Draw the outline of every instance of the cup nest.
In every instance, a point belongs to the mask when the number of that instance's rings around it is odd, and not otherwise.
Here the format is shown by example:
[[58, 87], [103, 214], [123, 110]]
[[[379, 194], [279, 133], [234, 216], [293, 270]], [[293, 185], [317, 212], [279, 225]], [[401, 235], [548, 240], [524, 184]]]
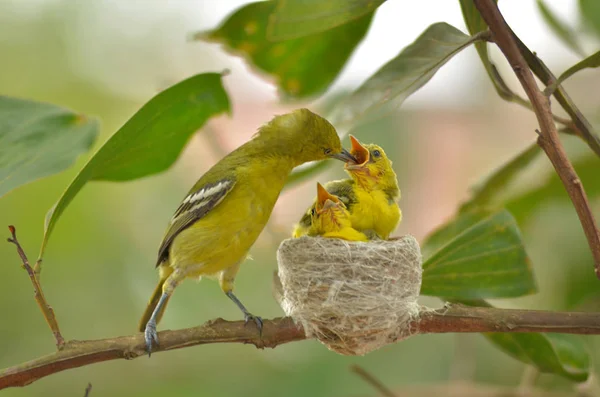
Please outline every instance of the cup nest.
[[364, 355], [385, 345], [408, 337], [418, 331], [419, 306], [417, 302], [422, 281], [422, 258], [419, 245], [414, 237], [407, 235], [395, 240], [362, 242], [350, 242], [338, 239], [305, 237], [283, 240], [277, 254], [280, 288], [276, 288], [276, 298], [286, 314], [303, 325], [307, 336], [316, 338], [331, 350], [344, 355]]

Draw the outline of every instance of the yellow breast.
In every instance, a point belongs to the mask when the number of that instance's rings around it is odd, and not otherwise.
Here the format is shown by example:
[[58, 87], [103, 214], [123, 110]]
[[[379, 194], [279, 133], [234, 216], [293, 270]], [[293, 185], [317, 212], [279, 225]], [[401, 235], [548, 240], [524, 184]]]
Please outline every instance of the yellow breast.
[[367, 191], [358, 187], [355, 191], [357, 202], [353, 205], [351, 218], [353, 227], [359, 230], [374, 230], [382, 239], [387, 239], [397, 226], [401, 219], [401, 212], [397, 204], [389, 201], [384, 192], [377, 190]]

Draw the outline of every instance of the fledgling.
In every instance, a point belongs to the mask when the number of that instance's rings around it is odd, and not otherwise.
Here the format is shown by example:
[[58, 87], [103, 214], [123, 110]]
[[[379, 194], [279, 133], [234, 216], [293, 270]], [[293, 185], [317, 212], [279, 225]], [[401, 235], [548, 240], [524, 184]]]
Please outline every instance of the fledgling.
[[[352, 227], [372, 238], [388, 239], [390, 234], [394, 231], [401, 219], [401, 211], [398, 205], [400, 194], [396, 175], [392, 167], [392, 163], [380, 146], [373, 144], [362, 145], [355, 137], [350, 136], [352, 145], [351, 154], [357, 159], [357, 163], [347, 162], [344, 168], [351, 178], [329, 182], [325, 184], [325, 189], [330, 193], [338, 197], [345, 205], [350, 214]], [[308, 233], [312, 223], [311, 213], [315, 207], [316, 200], [296, 226], [293, 233], [294, 238]]]
[[353, 228], [351, 223], [350, 214], [339, 198], [331, 194], [319, 183], [317, 183], [317, 199], [314, 207], [311, 211], [311, 224], [307, 234], [314, 237], [319, 236], [330, 238], [338, 238], [350, 241], [368, 241], [367, 236]]
[[335, 129], [328, 121], [306, 109], [299, 109], [288, 114], [277, 116], [260, 128], [257, 134], [249, 141], [227, 155], [204, 174], [185, 197], [172, 218], [159, 249], [157, 263], [160, 276], [159, 282], [139, 323], [139, 330], [144, 332], [148, 353], [152, 351], [152, 342], [158, 343], [156, 327], [175, 288], [186, 278], [198, 279], [204, 276], [218, 276], [221, 289], [242, 311], [246, 321], [253, 320], [258, 328], [262, 330], [262, 320], [249, 312], [233, 293], [234, 279], [242, 262], [267, 222], [288, 176], [293, 168], [306, 162], [334, 158], [344, 161], [356, 162], [355, 158], [343, 148]]

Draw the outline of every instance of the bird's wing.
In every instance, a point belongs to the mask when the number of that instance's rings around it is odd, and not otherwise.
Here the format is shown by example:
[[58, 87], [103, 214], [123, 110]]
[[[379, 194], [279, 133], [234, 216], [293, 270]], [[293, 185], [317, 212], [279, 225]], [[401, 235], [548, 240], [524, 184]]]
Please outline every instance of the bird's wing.
[[200, 187], [193, 190], [185, 197], [173, 216], [169, 227], [159, 248], [157, 266], [168, 257], [169, 248], [176, 236], [182, 231], [197, 221], [205, 216], [214, 208], [222, 202], [225, 197], [233, 188], [236, 182], [235, 178], [232, 176], [213, 183], [204, 184]]

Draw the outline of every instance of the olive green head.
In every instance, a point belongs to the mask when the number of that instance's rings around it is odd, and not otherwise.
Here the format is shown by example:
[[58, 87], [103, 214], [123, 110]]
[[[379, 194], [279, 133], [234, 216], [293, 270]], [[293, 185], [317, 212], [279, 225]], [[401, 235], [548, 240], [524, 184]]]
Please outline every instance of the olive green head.
[[334, 127], [325, 119], [307, 109], [302, 108], [283, 115], [276, 116], [259, 130], [257, 139], [259, 139], [281, 154], [289, 155], [298, 165], [310, 161], [322, 160], [328, 158], [335, 158], [345, 162], [355, 163], [356, 161], [352, 155], [342, 147], [339, 137]]

